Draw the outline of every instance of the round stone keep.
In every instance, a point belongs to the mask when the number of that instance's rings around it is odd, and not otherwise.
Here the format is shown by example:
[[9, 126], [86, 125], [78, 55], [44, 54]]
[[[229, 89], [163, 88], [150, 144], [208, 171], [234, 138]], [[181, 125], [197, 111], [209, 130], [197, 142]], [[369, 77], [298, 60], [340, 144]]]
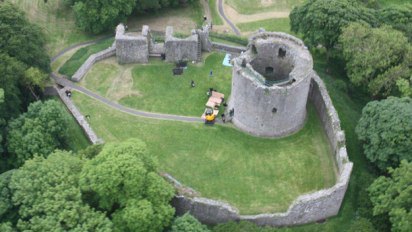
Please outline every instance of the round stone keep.
[[291, 134], [299, 130], [303, 127], [306, 117], [306, 109], [311, 77], [313, 74], [313, 60], [307, 48], [302, 41], [294, 37], [284, 33], [266, 32], [260, 32], [250, 37], [247, 50], [233, 61], [232, 91], [229, 103], [229, 111], [235, 126], [253, 135], [267, 137], [279, 137]]

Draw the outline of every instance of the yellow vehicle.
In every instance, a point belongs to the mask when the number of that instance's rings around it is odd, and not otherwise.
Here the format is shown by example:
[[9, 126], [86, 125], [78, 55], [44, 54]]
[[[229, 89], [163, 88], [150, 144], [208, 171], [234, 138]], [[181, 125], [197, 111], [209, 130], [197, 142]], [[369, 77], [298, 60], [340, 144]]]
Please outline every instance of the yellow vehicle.
[[205, 115], [205, 124], [214, 124], [216, 116], [215, 115], [212, 108], [206, 108]]

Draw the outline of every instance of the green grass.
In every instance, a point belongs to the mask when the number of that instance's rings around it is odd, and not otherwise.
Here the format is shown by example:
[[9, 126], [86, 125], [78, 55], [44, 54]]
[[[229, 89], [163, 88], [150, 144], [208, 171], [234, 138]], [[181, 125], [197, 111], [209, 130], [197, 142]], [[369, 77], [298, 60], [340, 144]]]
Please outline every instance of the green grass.
[[268, 5], [263, 5], [261, 4], [262, 0], [226, 0], [225, 2], [231, 6], [238, 12], [242, 14], [252, 14], [270, 11], [290, 11], [294, 6], [298, 6], [304, 2], [304, 0], [274, 0]]
[[246, 23], [237, 24], [236, 26], [243, 32], [249, 32], [256, 31], [260, 28], [264, 28], [266, 31], [270, 31], [283, 32], [294, 35], [295, 34], [290, 31], [290, 22], [289, 18], [275, 18], [273, 19], [269, 19]]
[[42, 0], [6, 0], [15, 4], [20, 9], [26, 13], [26, 17], [33, 23], [35, 23], [41, 27], [46, 36], [48, 53], [52, 56], [57, 54], [61, 50], [69, 45], [93, 39], [97, 37], [85, 33], [76, 27], [74, 15], [72, 9], [63, 4], [63, 0], [50, 0], [46, 3]]
[[[147, 64], [139, 64], [135, 65], [132, 71], [132, 90], [137, 94], [125, 94], [125, 97], [120, 99], [120, 103], [130, 107], [147, 111], [183, 115], [199, 116], [203, 113], [207, 99], [206, 91], [211, 87], [229, 96], [231, 87], [231, 76], [232, 68], [221, 65], [225, 54], [221, 53], [212, 53], [206, 57], [205, 63], [195, 64], [189, 64], [183, 75], [179, 76], [173, 76], [172, 71], [174, 64], [161, 61], [157, 59], [153, 59]], [[116, 64], [98, 64], [91, 69], [89, 74], [85, 77], [85, 87], [94, 91], [98, 92], [102, 95], [110, 98], [111, 94], [108, 94], [109, 89], [119, 84], [119, 78], [115, 79], [116, 73], [123, 67]], [[196, 87], [192, 89], [190, 85], [192, 79], [195, 81]], [[209, 78], [209, 73], [212, 68], [213, 76]], [[119, 100], [113, 98], [111, 100]]]
[[298, 133], [282, 139], [266, 139], [253, 137], [227, 126], [216, 125], [212, 127], [199, 123], [186, 123], [147, 119], [130, 115], [116, 111], [80, 93], [73, 93], [73, 99], [82, 113], [91, 115], [90, 123], [97, 134], [103, 138], [106, 142], [119, 141], [134, 137], [139, 138], [146, 142], [151, 153], [159, 159], [161, 170], [168, 172], [184, 184], [191, 187], [200, 192], [202, 196], [227, 201], [239, 208], [242, 214], [285, 211], [294, 199], [301, 194], [332, 186], [335, 182], [334, 166], [327, 141], [313, 107], [309, 107], [308, 121], [304, 128]]
[[230, 44], [234, 44], [237, 46], [247, 46], [248, 42], [248, 39], [244, 37], [241, 37], [229, 34], [221, 34], [213, 32], [212, 31], [209, 35], [212, 41], [219, 40], [224, 42], [222, 43]]
[[229, 45], [238, 46], [245, 46], [242, 44], [236, 43], [234, 42], [219, 38], [214, 37], [210, 37], [211, 41], [214, 42], [221, 43]]
[[87, 59], [89, 56], [93, 54], [103, 50], [111, 46], [114, 40], [114, 38], [109, 38], [111, 39], [106, 39], [98, 42], [98, 43], [79, 49], [59, 70], [59, 74], [60, 73], [69, 77], [71, 77], [80, 67]]
[[212, 17], [212, 23], [215, 25], [223, 25], [223, 21], [218, 12], [217, 4], [217, 0], [209, 0], [209, 6]]

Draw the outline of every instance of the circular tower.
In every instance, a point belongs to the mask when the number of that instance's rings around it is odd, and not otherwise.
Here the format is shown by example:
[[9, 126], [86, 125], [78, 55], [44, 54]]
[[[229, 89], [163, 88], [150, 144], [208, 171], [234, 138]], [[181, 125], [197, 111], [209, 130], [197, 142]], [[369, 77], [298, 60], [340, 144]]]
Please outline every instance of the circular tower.
[[306, 116], [306, 108], [311, 78], [313, 71], [313, 60], [307, 48], [302, 41], [294, 37], [284, 33], [267, 32], [261, 31], [250, 37], [247, 50], [233, 61], [232, 91], [229, 103], [229, 113], [235, 126], [246, 132], [257, 136], [272, 137], [279, 137], [288, 135], [297, 131], [303, 127]]

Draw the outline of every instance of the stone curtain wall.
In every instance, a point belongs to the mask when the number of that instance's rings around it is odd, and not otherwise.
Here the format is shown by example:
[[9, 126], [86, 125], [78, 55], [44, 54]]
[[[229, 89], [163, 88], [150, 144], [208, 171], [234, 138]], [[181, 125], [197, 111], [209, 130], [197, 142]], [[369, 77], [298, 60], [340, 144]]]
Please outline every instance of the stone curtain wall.
[[165, 55], [166, 61], [170, 62], [187, 61], [200, 61], [201, 57], [201, 46], [198, 36], [195, 31], [192, 31], [192, 35], [184, 39], [177, 38], [173, 36], [173, 27], [169, 26], [166, 29], [166, 36], [164, 45]]
[[[353, 165], [348, 158], [345, 143], [345, 136], [340, 126], [340, 121], [323, 81], [315, 74], [312, 75], [309, 96], [309, 100], [314, 104], [322, 122], [334, 154], [336, 163], [338, 168], [338, 175], [337, 182], [334, 186], [330, 188], [299, 196], [291, 205], [285, 213], [264, 214], [254, 215], [240, 215], [237, 209], [226, 203], [222, 202], [194, 196], [189, 197], [184, 194], [179, 194], [173, 199], [172, 204], [176, 209], [176, 213], [179, 215], [189, 212], [199, 220], [204, 223], [209, 224], [216, 224], [231, 221], [246, 220], [260, 225], [277, 226], [287, 226], [303, 224], [319, 221], [338, 214], [342, 202], [347, 189]], [[180, 193], [186, 192], [185, 187], [179, 186], [172, 181]], [[171, 179], [166, 176], [167, 179]]]
[[98, 144], [103, 143], [103, 140], [97, 137], [96, 133], [93, 130], [90, 125], [85, 118], [80, 112], [69, 97], [67, 97], [65, 91], [69, 89], [66, 87], [59, 89], [58, 90], [56, 86], [55, 88], [60, 98], [66, 106], [67, 108], [74, 117], [85, 133], [89, 140], [92, 144]]
[[135, 63], [147, 63], [149, 58], [149, 51], [153, 45], [151, 40], [151, 36], [149, 27], [147, 25], [143, 25], [141, 33], [135, 32], [126, 32], [125, 26], [123, 24], [119, 24], [116, 28], [116, 34], [115, 38], [116, 44], [116, 55], [117, 59], [120, 64]]
[[114, 42], [113, 45], [110, 47], [104, 50], [97, 53], [91, 55], [82, 65], [71, 78], [73, 81], [78, 82], [82, 79], [95, 63], [99, 61], [115, 55], [116, 53], [116, 46]]
[[213, 49], [218, 50], [216, 51], [221, 51], [229, 53], [238, 54], [242, 53], [242, 52], [246, 51], [247, 48], [246, 47], [236, 46], [228, 45], [220, 43], [214, 42], [212, 42], [212, 45]]

